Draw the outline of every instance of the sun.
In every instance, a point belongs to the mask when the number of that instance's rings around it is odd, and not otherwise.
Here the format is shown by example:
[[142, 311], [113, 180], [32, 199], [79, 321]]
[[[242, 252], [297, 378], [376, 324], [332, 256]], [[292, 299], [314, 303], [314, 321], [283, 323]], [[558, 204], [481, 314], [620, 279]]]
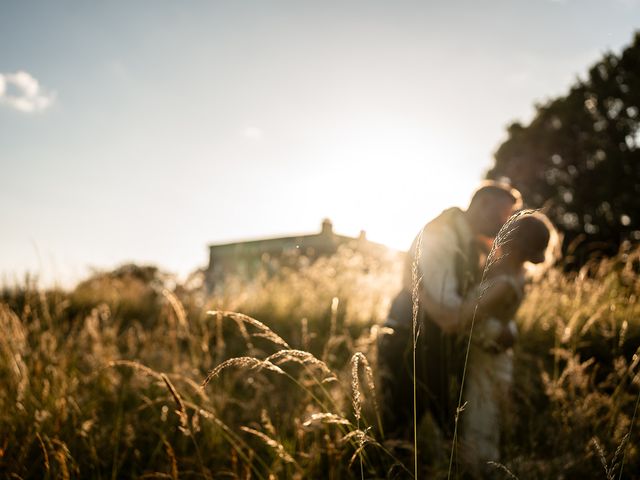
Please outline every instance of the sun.
[[416, 125], [401, 125], [394, 128], [388, 125], [368, 125], [352, 130], [340, 145], [334, 145], [333, 150], [325, 152], [333, 171], [331, 193], [318, 201], [324, 202], [338, 231], [343, 230], [348, 234], [356, 234], [361, 230], [366, 230], [368, 238], [401, 250], [407, 249], [415, 235], [422, 225], [446, 208], [452, 206], [465, 207], [477, 182], [473, 170], [469, 176], [468, 155], [460, 142], [453, 143], [451, 139], [440, 137]]

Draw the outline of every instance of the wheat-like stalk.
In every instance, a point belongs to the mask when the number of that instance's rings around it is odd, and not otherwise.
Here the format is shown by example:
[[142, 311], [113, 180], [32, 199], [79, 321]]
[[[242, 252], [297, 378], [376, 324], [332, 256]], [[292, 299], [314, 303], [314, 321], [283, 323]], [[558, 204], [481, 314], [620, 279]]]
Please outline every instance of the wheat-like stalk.
[[486, 276], [493, 264], [503, 257], [498, 255], [500, 249], [511, 241], [510, 238], [512, 234], [518, 227], [516, 224], [521, 217], [533, 214], [537, 211], [536, 210], [528, 209], [523, 209], [511, 215], [507, 221], [502, 226], [496, 235], [492, 243], [492, 245], [486, 260], [481, 282], [481, 284], [486, 280]]
[[188, 417], [184, 403], [180, 395], [172, 383], [169, 379], [166, 374], [162, 373], [161, 377], [175, 401], [177, 406], [177, 411], [175, 412], [179, 415], [181, 425], [183, 429], [188, 429]]
[[180, 429], [184, 434], [189, 436], [195, 448], [198, 459], [203, 475], [206, 479], [210, 479], [209, 471], [205, 468], [204, 464], [198, 443], [189, 424], [187, 410], [186, 412], [185, 404], [177, 390], [165, 373], [161, 373], [161, 377], [175, 401], [177, 406], [177, 413], [180, 419], [181, 424]]
[[70, 452], [66, 443], [62, 441], [57, 438], [51, 439], [51, 443], [54, 447], [54, 456], [60, 468], [60, 475], [63, 480], [70, 480], [70, 475], [68, 461], [71, 456]]
[[152, 369], [136, 361], [124, 360], [112, 360], [107, 363], [105, 367], [110, 368], [117, 366], [124, 366], [129, 367], [142, 372], [159, 380], [164, 381], [163, 374]]
[[510, 478], [514, 480], [518, 480], [518, 477], [507, 467], [503, 464], [498, 462], [492, 461], [488, 461], [487, 464], [493, 467], [502, 471]]
[[308, 350], [309, 348], [309, 340], [310, 340], [308, 324], [308, 319], [305, 317], [301, 319], [301, 342], [304, 349]]
[[169, 478], [173, 480], [178, 480], [179, 476], [178, 464], [175, 452], [171, 445], [163, 435], [162, 439], [165, 449], [170, 460], [171, 468], [171, 473]]
[[417, 408], [417, 381], [416, 376], [417, 356], [417, 344], [419, 333], [418, 315], [419, 309], [419, 286], [422, 280], [419, 269], [419, 264], [422, 253], [422, 237], [424, 232], [424, 228], [418, 233], [415, 255], [412, 265], [412, 359], [412, 371], [413, 375], [412, 382], [413, 404], [413, 429], [414, 451], [414, 478], [418, 480], [418, 441], [417, 437], [418, 433]]
[[244, 324], [250, 325], [258, 329], [260, 332], [252, 336], [264, 338], [279, 346], [289, 349], [290, 347], [287, 342], [274, 332], [267, 326], [263, 323], [247, 315], [241, 313], [228, 311], [208, 311], [207, 315], [227, 317], [233, 319], [237, 324], [242, 334], [250, 345], [249, 335]]
[[281, 443], [270, 437], [264, 433], [246, 426], [241, 426], [240, 429], [257, 437], [261, 439], [267, 445], [273, 449], [276, 453], [278, 457], [287, 463], [295, 464], [296, 463], [293, 457], [289, 454]]
[[277, 366], [266, 360], [262, 360], [252, 357], [245, 356], [243, 357], [237, 357], [226, 360], [212, 370], [203, 381], [200, 388], [203, 388], [214, 378], [220, 374], [224, 370], [228, 368], [233, 367], [256, 369], [266, 369], [283, 375], [285, 372]]
[[[268, 467], [250, 446], [216, 415], [210, 410], [205, 409], [189, 402], [186, 402], [189, 407], [195, 409], [201, 417], [212, 422], [221, 429], [225, 437], [239, 455], [244, 459], [254, 472], [258, 478], [263, 478], [263, 476], [251, 460], [254, 457], [264, 470], [268, 470]], [[245, 450], [249, 451], [249, 456], [243, 451]]]
[[309, 427], [316, 423], [327, 424], [352, 425], [350, 421], [339, 415], [332, 413], [315, 413], [310, 416], [303, 424], [304, 427]]
[[359, 361], [362, 355], [360, 352], [356, 352], [353, 356], [351, 362], [352, 367], [351, 372], [352, 402], [355, 416], [357, 421], [359, 422], [361, 415], [361, 397], [358, 367]]
[[349, 462], [349, 466], [351, 468], [356, 459], [360, 458], [361, 462], [361, 475], [363, 478], [362, 461], [362, 455], [364, 450], [367, 445], [374, 445], [381, 448], [384, 447], [366, 432], [370, 429], [362, 430], [356, 428], [341, 438], [341, 443], [346, 443], [355, 440], [358, 446], [354, 452]]
[[167, 299], [173, 310], [175, 314], [178, 321], [178, 325], [184, 330], [188, 330], [188, 325], [187, 316], [184, 307], [178, 298], [174, 293], [164, 287], [161, 292], [163, 296]]
[[225, 345], [223, 331], [223, 316], [221, 312], [218, 312], [214, 315], [215, 319], [215, 338], [216, 354], [218, 359], [222, 359], [224, 356]]
[[614, 475], [612, 470], [609, 466], [607, 461], [605, 452], [603, 448], [598, 441], [596, 437], [592, 437], [590, 444], [593, 446], [597, 453], [600, 461], [604, 469], [607, 480], [614, 480]]
[[150, 472], [142, 474], [138, 478], [141, 480], [149, 480], [166, 479], [170, 479], [174, 480], [178, 477], [174, 477], [172, 476], [174, 475], [161, 472]]
[[337, 315], [339, 304], [339, 297], [333, 297], [331, 304], [331, 310], [328, 341], [325, 344], [322, 356], [323, 360], [327, 361], [330, 352], [332, 347], [335, 346], [333, 342], [337, 335]]
[[[377, 419], [378, 425], [382, 434], [383, 434], [383, 429], [379, 406], [377, 398], [374, 373], [365, 355], [360, 352], [356, 352], [352, 358], [352, 390], [353, 388], [353, 381], [354, 371], [356, 376], [358, 376], [359, 367], [360, 363], [363, 366], [365, 374], [365, 380], [372, 397], [373, 404]], [[359, 390], [359, 383], [358, 385], [357, 384]]]
[[366, 433], [367, 431], [360, 429], [354, 429], [343, 436], [340, 441], [343, 443], [347, 443], [353, 440], [355, 440], [360, 444], [366, 441], [376, 441]]
[[25, 327], [16, 313], [5, 304], [0, 303], [0, 356], [4, 355], [6, 360], [11, 366], [11, 371], [14, 378], [18, 402], [22, 401], [30, 381], [29, 372], [24, 360], [26, 345], [27, 347], [27, 335]]
[[273, 436], [275, 436], [276, 432], [275, 428], [267, 411], [264, 407], [261, 411], [261, 422], [266, 431]]
[[316, 357], [310, 353], [302, 350], [292, 349], [287, 349], [285, 350], [281, 350], [267, 357], [265, 361], [267, 361], [275, 365], [281, 365], [287, 362], [293, 362], [305, 365], [319, 368], [325, 376], [325, 380], [330, 379], [336, 379], [336, 376], [326, 363]]
[[36, 432], [36, 438], [37, 438], [42, 451], [43, 452], [43, 456], [45, 469], [48, 475], [50, 472], [50, 466], [48, 453], [41, 436], [39, 432]]

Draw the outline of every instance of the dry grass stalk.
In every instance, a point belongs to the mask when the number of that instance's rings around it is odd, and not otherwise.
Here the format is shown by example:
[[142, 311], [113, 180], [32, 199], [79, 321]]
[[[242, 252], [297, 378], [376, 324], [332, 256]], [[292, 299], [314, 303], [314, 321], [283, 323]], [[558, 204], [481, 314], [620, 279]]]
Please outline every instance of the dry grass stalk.
[[119, 366], [124, 366], [129, 367], [142, 372], [159, 380], [164, 381], [162, 374], [136, 361], [122, 360], [112, 360], [107, 363], [106, 366], [108, 368]]
[[334, 341], [337, 336], [337, 316], [339, 304], [339, 297], [333, 297], [331, 304], [331, 310], [329, 330], [328, 340], [325, 344], [323, 351], [322, 357], [324, 361], [327, 361], [331, 349], [335, 346]]
[[349, 464], [350, 469], [357, 458], [362, 459], [362, 454], [366, 446], [373, 445], [381, 448], [384, 450], [383, 446], [373, 438], [367, 434], [368, 429], [366, 430], [356, 429], [341, 438], [341, 443], [347, 443], [355, 440], [358, 446], [350, 459]]
[[208, 311], [207, 314], [216, 316], [221, 315], [233, 319], [238, 326], [245, 340], [248, 340], [248, 346], [250, 343], [248, 332], [246, 329], [245, 324], [251, 325], [261, 331], [257, 334], [252, 335], [263, 338], [264, 338], [275, 344], [283, 347], [289, 349], [290, 347], [287, 342], [274, 332], [267, 326], [261, 322], [249, 316], [237, 312], [225, 311]]
[[[248, 465], [253, 466], [251, 459], [255, 458], [257, 462], [266, 468], [267, 466], [255, 455], [255, 451], [240, 437], [227, 425], [215, 415], [212, 411], [201, 408], [194, 404], [187, 403], [190, 407], [197, 411], [200, 416], [205, 419], [211, 421], [223, 431], [225, 437], [232, 447], [232, 455], [239, 455], [246, 461]], [[243, 449], [248, 451], [249, 455], [244, 453]], [[260, 478], [260, 474], [256, 475]]]
[[310, 340], [308, 324], [308, 320], [305, 316], [301, 321], [301, 340], [302, 346], [305, 350], [309, 350], [309, 344]]
[[266, 360], [261, 360], [254, 357], [246, 357], [238, 357], [226, 360], [211, 371], [204, 380], [201, 385], [202, 389], [214, 378], [219, 375], [221, 371], [231, 367], [235, 367], [255, 369], [266, 369], [283, 375], [285, 372], [277, 366]]
[[491, 466], [504, 472], [510, 478], [514, 480], [518, 480], [518, 477], [514, 474], [512, 473], [510, 469], [503, 464], [498, 462], [490, 461], [486, 463]]
[[166, 451], [171, 463], [171, 473], [169, 477], [174, 480], [178, 480], [179, 474], [177, 460], [174, 450], [169, 442], [163, 437], [163, 442]]
[[161, 377], [175, 401], [177, 406], [177, 410], [176, 412], [180, 418], [181, 428], [185, 433], [190, 433], [190, 430], [188, 428], [188, 416], [183, 400], [174, 386], [167, 376], [162, 372]]
[[337, 328], [337, 316], [339, 304], [339, 297], [332, 297], [331, 309], [330, 330], [330, 337], [332, 337], [336, 334]]
[[168, 289], [164, 288], [161, 292], [163, 296], [167, 299], [173, 310], [176, 316], [179, 326], [183, 331], [187, 332], [189, 327], [186, 313], [184, 307], [181, 302], [175, 294]]
[[207, 400], [209, 398], [205, 391], [201, 388], [201, 384], [198, 383], [192, 379], [181, 374], [166, 374], [170, 378], [174, 378], [174, 382], [176, 378], [183, 382], [191, 388], [191, 390], [203, 400]]
[[596, 437], [593, 437], [590, 442], [590, 445], [592, 445], [596, 451], [598, 455], [600, 461], [606, 474], [607, 480], [614, 480], [614, 476], [613, 471], [609, 467], [604, 450], [598, 441]]
[[333, 413], [315, 413], [310, 416], [302, 425], [305, 427], [309, 427], [313, 425], [318, 423], [323, 424], [332, 424], [347, 425], [351, 425], [351, 422], [343, 417]]
[[161, 377], [176, 402], [178, 408], [176, 412], [180, 419], [180, 429], [182, 433], [190, 437], [194, 445], [201, 468], [204, 477], [208, 479], [211, 478], [209, 471], [205, 468], [200, 451], [200, 449], [189, 423], [188, 415], [183, 401], [180, 395], [172, 383], [166, 375], [162, 372]]
[[170, 474], [169, 474], [161, 472], [148, 472], [150, 473], [145, 473], [143, 474], [139, 477], [138, 478], [142, 480], [153, 479], [176, 479]]
[[412, 352], [412, 361], [413, 383], [412, 387], [413, 399], [413, 421], [414, 461], [414, 478], [418, 479], [418, 437], [417, 400], [417, 385], [415, 375], [417, 362], [416, 361], [417, 344], [419, 333], [418, 315], [419, 311], [419, 287], [422, 280], [419, 269], [419, 264], [422, 253], [422, 238], [424, 231], [424, 227], [418, 234], [415, 257], [412, 263], [412, 290], [411, 294], [412, 300], [412, 341], [413, 345]]
[[281, 443], [275, 440], [262, 432], [256, 430], [245, 426], [241, 426], [240, 429], [257, 437], [264, 441], [263, 442], [274, 450], [279, 458], [287, 463], [295, 464], [296, 463], [293, 457], [289, 454]]
[[65, 442], [64, 442], [56, 438], [51, 441], [53, 446], [55, 447], [54, 456], [60, 468], [60, 475], [63, 480], [70, 480], [70, 474], [69, 469], [68, 460], [71, 456], [68, 448]]
[[[521, 217], [535, 213], [535, 210], [525, 209], [526, 210], [521, 210], [512, 215], [499, 230], [493, 242], [489, 253], [486, 260], [481, 282], [481, 286], [484, 282], [487, 274], [493, 264], [501, 258], [498, 254], [499, 250], [510, 241], [509, 238], [517, 227], [515, 224], [517, 220]], [[482, 288], [480, 295], [483, 294]]]
[[[365, 355], [361, 352], [356, 352], [353, 356], [351, 361], [352, 363], [352, 389], [357, 388], [360, 394], [360, 385], [358, 380], [359, 372], [359, 364], [363, 366], [365, 374], [365, 380], [372, 397], [375, 411], [378, 418], [379, 426], [382, 430], [382, 426], [380, 418], [380, 412], [377, 400], [375, 383], [373, 371]], [[354, 395], [354, 401], [355, 399], [355, 393]], [[354, 374], [356, 378], [354, 379]], [[358, 395], [359, 399], [360, 395]]]
[[224, 357], [225, 346], [223, 330], [223, 317], [222, 312], [218, 311], [215, 315], [215, 337], [216, 353], [218, 360]]
[[161, 377], [174, 399], [177, 405], [179, 411], [186, 415], [186, 410], [182, 399], [172, 383], [169, 379], [165, 373], [161, 373]]
[[360, 444], [366, 441], [376, 441], [372, 437], [368, 436], [366, 431], [361, 429], [354, 429], [342, 437], [340, 440], [342, 443], [346, 443], [355, 440]]
[[3, 303], [0, 303], [0, 359], [4, 356], [4, 361], [11, 365], [11, 372], [15, 382], [15, 388], [17, 392], [17, 400], [20, 402], [23, 398], [29, 384], [30, 379], [28, 369], [25, 363], [24, 358], [27, 342], [27, 336], [26, 329], [20, 318], [13, 310]]
[[[361, 417], [361, 410], [362, 404], [360, 387], [359, 376], [359, 364], [365, 356], [361, 352], [357, 352], [352, 356], [351, 363], [351, 372], [352, 402], [355, 416], [357, 421], [359, 421]], [[366, 358], [364, 360], [366, 363]]]
[[40, 446], [43, 453], [44, 464], [47, 474], [50, 474], [50, 465], [48, 453], [41, 436], [39, 432], [36, 432], [36, 436], [38, 440]]
[[[596, 451], [605, 473], [607, 480], [614, 480], [616, 470], [621, 467], [621, 462], [627, 442], [630, 437], [630, 433], [627, 433], [620, 442], [610, 462], [607, 461], [606, 454], [603, 447], [600, 444], [597, 437], [592, 437], [589, 443]], [[622, 474], [621, 470], [619, 474]]]
[[266, 431], [273, 436], [277, 435], [276, 434], [276, 430], [266, 409], [263, 408], [261, 411], [261, 422]]
[[289, 361], [308, 366], [318, 367], [327, 378], [335, 379], [336, 377], [332, 371], [327, 365], [327, 364], [310, 353], [305, 351], [294, 349], [289, 349], [285, 350], [281, 350], [267, 357], [265, 361], [271, 362], [276, 365], [280, 365]]
[[[231, 317], [236, 324], [246, 344], [248, 349], [250, 352], [254, 350], [254, 346], [245, 324], [243, 320], [236, 317]], [[223, 313], [223, 319], [225, 316]]]

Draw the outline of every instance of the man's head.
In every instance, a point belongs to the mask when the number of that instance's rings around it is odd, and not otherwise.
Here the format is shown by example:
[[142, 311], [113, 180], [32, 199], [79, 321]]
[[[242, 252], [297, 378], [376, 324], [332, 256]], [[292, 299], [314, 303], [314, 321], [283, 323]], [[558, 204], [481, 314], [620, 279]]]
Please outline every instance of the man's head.
[[511, 215], [522, 207], [522, 199], [520, 193], [516, 189], [505, 183], [493, 181], [485, 181], [474, 193], [471, 200], [466, 214], [473, 231], [477, 234], [493, 238]]

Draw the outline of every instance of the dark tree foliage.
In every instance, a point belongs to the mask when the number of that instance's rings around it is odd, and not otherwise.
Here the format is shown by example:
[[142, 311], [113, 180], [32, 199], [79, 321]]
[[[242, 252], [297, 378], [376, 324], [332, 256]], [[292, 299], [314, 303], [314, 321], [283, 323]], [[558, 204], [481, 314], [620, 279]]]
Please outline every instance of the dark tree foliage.
[[494, 167], [488, 172], [487, 178], [507, 177], [522, 193], [526, 205], [531, 208], [542, 208], [564, 235], [564, 252], [578, 254], [577, 262], [582, 263], [593, 249], [607, 254], [615, 252], [623, 241], [629, 240], [636, 244], [640, 239], [640, 32], [636, 32], [633, 42], [619, 55], [608, 53], [590, 69], [586, 79], [577, 81], [566, 95], [536, 106], [536, 116], [528, 126], [515, 123], [508, 127], [508, 139], [496, 150]]

